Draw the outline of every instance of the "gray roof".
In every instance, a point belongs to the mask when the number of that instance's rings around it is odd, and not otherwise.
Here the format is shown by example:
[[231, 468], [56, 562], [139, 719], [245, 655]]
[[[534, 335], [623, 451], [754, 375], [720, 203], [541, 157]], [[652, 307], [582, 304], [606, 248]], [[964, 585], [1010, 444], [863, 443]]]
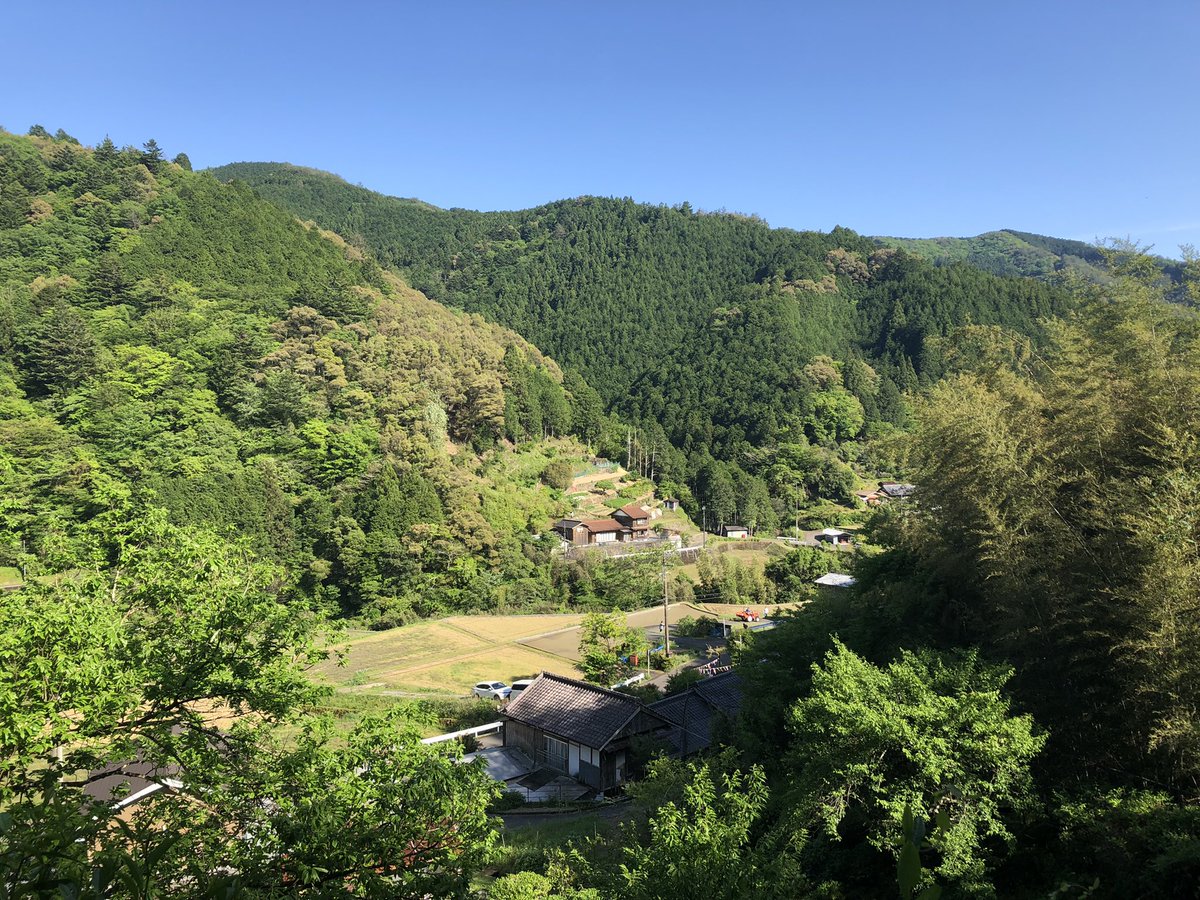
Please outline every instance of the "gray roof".
[[647, 707], [637, 698], [580, 681], [544, 672], [514, 700], [510, 701], [503, 714], [506, 718], [535, 727], [560, 738], [601, 750], [620, 733], [622, 729]]
[[685, 755], [707, 748], [712, 743], [712, 728], [716, 717], [723, 716], [733, 719], [738, 715], [742, 701], [742, 681], [736, 673], [726, 673], [694, 683], [686, 690], [650, 704], [651, 709], [673, 722], [678, 727], [671, 738], [679, 752]]

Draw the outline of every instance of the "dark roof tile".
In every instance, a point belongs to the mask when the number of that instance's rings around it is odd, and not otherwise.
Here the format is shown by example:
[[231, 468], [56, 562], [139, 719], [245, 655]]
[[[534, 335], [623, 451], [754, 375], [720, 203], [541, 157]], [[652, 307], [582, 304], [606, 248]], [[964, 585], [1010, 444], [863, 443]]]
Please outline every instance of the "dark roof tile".
[[576, 680], [544, 672], [504, 710], [504, 717], [538, 728], [555, 736], [597, 749], [605, 747], [636, 714], [646, 708], [637, 698]]

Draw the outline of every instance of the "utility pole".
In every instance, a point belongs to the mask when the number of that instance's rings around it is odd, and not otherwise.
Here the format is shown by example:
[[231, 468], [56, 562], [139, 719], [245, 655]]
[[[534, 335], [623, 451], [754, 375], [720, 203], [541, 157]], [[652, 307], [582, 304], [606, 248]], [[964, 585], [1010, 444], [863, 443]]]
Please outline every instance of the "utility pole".
[[661, 557], [663, 592], [663, 623], [664, 649], [666, 658], [670, 659], [671, 655], [669, 631], [669, 605], [666, 560], [666, 552], [662, 552]]
[[702, 504], [702, 550], [706, 545], [706, 506]]

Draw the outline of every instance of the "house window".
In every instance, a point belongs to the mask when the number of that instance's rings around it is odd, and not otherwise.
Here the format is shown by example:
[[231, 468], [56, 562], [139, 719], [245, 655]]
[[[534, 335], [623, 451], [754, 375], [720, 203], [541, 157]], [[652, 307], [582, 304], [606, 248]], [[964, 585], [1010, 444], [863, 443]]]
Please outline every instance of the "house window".
[[567, 743], [545, 734], [544, 739], [544, 748], [547, 766], [564, 771], [568, 769], [568, 747]]

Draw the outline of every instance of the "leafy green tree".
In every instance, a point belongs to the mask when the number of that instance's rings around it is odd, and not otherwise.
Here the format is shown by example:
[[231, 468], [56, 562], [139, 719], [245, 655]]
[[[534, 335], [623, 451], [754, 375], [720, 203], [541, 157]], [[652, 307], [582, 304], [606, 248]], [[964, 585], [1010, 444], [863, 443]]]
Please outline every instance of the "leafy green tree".
[[[366, 722], [343, 743], [333, 743], [324, 725], [296, 720], [296, 710], [319, 694], [302, 670], [323, 656], [313, 641], [320, 619], [281, 594], [279, 572], [247, 559], [210, 534], [168, 526], [160, 515], [136, 516], [119, 503], [94, 528], [98, 560], [111, 558], [112, 565], [50, 586], [31, 585], [7, 597], [0, 609], [0, 655], [5, 661], [0, 688], [0, 800], [5, 809], [0, 844], [4, 881], [31, 892], [122, 888], [141, 896], [192, 896], [194, 890], [271, 895], [283, 889], [315, 896], [350, 889], [365, 896], [421, 896], [462, 893], [495, 836], [485, 809], [498, 790], [482, 770], [418, 742], [419, 733], [396, 718]], [[83, 793], [87, 771], [132, 758], [175, 774], [175, 786], [147, 798], [128, 815]], [[299, 736], [280, 743], [273, 728], [284, 721], [300, 729]]]
[[647, 647], [644, 635], [638, 630], [630, 627], [619, 608], [609, 613], [592, 612], [586, 615], [582, 624], [579, 648], [581, 658], [580, 666], [588, 680], [606, 686], [616, 682], [633, 670], [632, 664], [627, 661], [632, 654], [645, 653]]
[[542, 471], [540, 477], [542, 481], [551, 487], [561, 491], [568, 490], [574, 479], [574, 470], [570, 463], [564, 460], [557, 460], [548, 464]]
[[845, 564], [838, 555], [817, 547], [800, 546], [789, 550], [785, 556], [772, 560], [765, 565], [764, 573], [776, 586], [784, 597], [804, 597], [812, 594], [812, 584], [815, 579], [830, 572], [837, 570]]
[[707, 897], [732, 900], [749, 896], [764, 897], [780, 896], [799, 887], [795, 884], [772, 884], [763, 861], [756, 855], [751, 836], [766, 807], [768, 792], [764, 772], [756, 767], [747, 772], [720, 773], [703, 764], [689, 766], [680, 801], [668, 800], [650, 817], [648, 840], [624, 847], [625, 859], [620, 868], [620, 885], [613, 895], [648, 900], [684, 900], [695, 897], [699, 889]]
[[885, 855], [898, 846], [905, 809], [921, 819], [944, 814], [945, 824], [929, 838], [940, 859], [928, 868], [940, 880], [970, 891], [986, 889], [988, 864], [1016, 843], [1008, 822], [1013, 810], [1030, 809], [1036, 802], [1028, 766], [1045, 742], [1029, 716], [1011, 715], [1009, 701], [999, 693], [1012, 672], [986, 666], [972, 653], [942, 657], [930, 652], [904, 653], [885, 668], [876, 668], [836, 641], [822, 665], [813, 667], [812, 691], [793, 706], [790, 727], [796, 741], [790, 758], [795, 824], [831, 841], [864, 840]]

